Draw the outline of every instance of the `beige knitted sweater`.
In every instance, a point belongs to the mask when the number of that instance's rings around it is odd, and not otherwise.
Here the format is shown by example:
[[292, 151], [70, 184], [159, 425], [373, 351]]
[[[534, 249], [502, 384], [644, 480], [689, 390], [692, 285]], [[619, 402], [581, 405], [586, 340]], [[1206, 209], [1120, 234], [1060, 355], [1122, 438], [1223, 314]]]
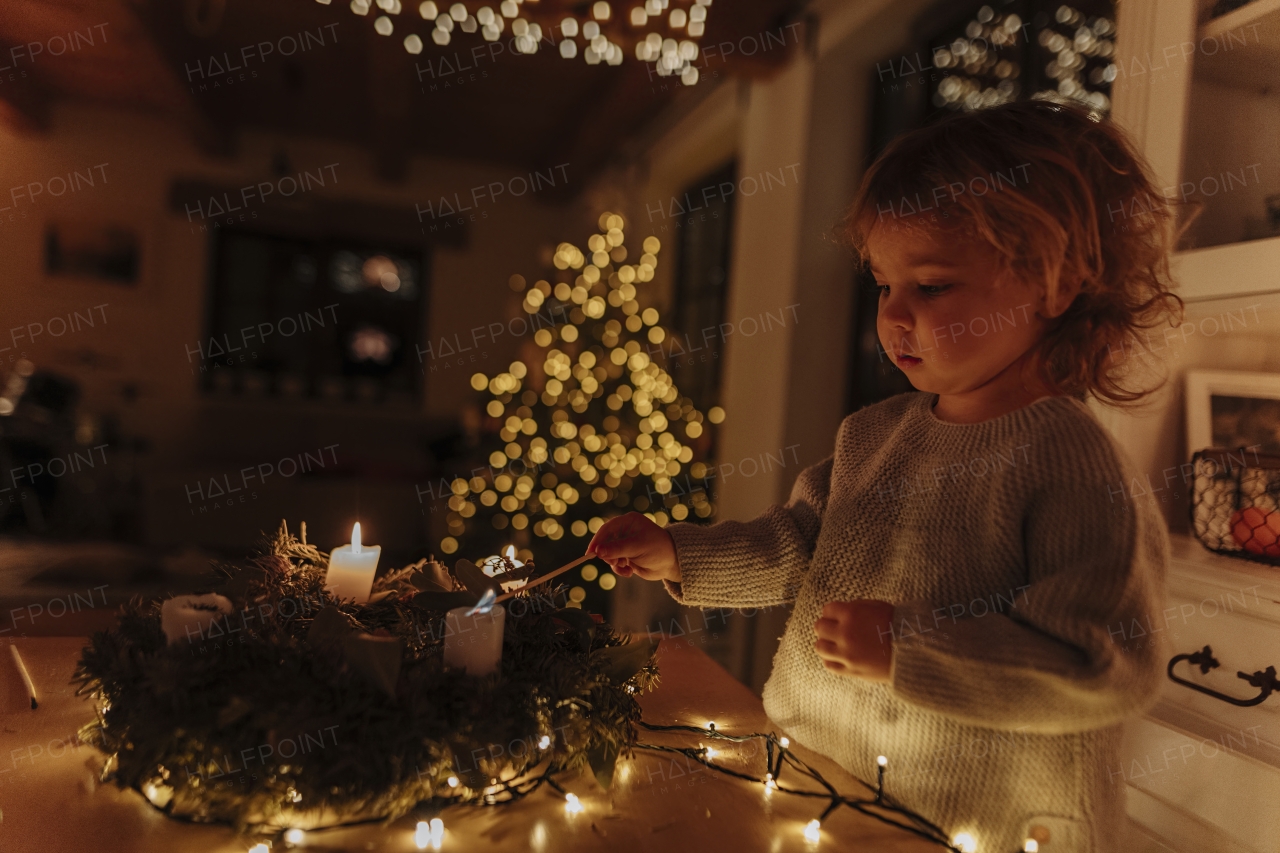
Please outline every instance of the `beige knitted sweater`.
[[[1049, 828], [1051, 853], [1114, 850], [1124, 814], [1119, 754], [1120, 722], [1148, 707], [1161, 683], [1163, 649], [1133, 642], [1130, 627], [1159, 619], [1168, 551], [1167, 530], [1154, 505], [1123, 498], [1134, 472], [1121, 451], [1084, 405], [1068, 397], [1047, 398], [994, 420], [965, 426], [940, 421], [932, 414], [933, 395], [910, 392], [862, 410], [843, 420], [832, 456], [800, 473], [787, 504], [772, 506], [752, 521], [671, 525], [683, 582], [666, 586], [686, 605], [755, 608], [795, 602], [762, 697], [769, 717], [796, 740], [831, 757], [863, 780], [875, 780], [877, 755], [887, 755], [886, 794], [954, 834], [970, 832], [982, 853], [1017, 852], [1033, 825]], [[826, 601], [882, 599], [895, 604], [891, 683], [874, 683], [827, 671], [814, 650], [814, 625]]]

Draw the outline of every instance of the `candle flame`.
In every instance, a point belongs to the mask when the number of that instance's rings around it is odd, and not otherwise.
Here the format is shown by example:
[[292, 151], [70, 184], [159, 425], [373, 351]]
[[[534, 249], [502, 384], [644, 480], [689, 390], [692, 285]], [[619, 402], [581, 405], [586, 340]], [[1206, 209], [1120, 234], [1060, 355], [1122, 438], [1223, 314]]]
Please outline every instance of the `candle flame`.
[[362, 547], [360, 526], [360, 522], [356, 522], [353, 527], [351, 542], [352, 553], [357, 554], [361, 553]]
[[478, 613], [483, 614], [488, 614], [493, 608], [495, 604], [497, 596], [494, 590], [491, 588], [485, 590], [480, 599], [465, 615], [469, 617]]

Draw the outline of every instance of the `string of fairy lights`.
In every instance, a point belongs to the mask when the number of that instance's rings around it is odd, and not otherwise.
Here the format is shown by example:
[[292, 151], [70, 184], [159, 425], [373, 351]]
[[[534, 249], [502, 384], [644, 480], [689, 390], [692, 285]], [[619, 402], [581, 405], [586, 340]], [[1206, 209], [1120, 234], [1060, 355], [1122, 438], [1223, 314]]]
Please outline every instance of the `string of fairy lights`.
[[[637, 723], [644, 730], [659, 733], [686, 733], [698, 736], [698, 745], [689, 747], [637, 742], [635, 749], [680, 755], [718, 773], [759, 786], [767, 798], [777, 793], [825, 801], [825, 809], [799, 829], [810, 851], [819, 849], [823, 834], [823, 822], [843, 806], [956, 853], [978, 853], [979, 841], [973, 833], [962, 831], [950, 836], [940, 827], [894, 799], [887, 789], [889, 760], [883, 755], [877, 757], [877, 778], [874, 784], [855, 779], [868, 793], [862, 797], [841, 793], [824, 775], [792, 750], [790, 739], [772, 732], [726, 734], [711, 720], [704, 726]], [[576, 794], [567, 790], [553, 777], [565, 769], [551, 761], [521, 778], [495, 784], [483, 803], [488, 806], [499, 805], [527, 797], [546, 785], [563, 798], [565, 818], [570, 820], [586, 811], [588, 805]], [[729, 766], [725, 761], [731, 751], [708, 746], [704, 741], [738, 745], [756, 742], [764, 745], [765, 771], [761, 776]], [[428, 812], [412, 831], [416, 849], [444, 850], [445, 826], [443, 819]], [[294, 828], [280, 830], [275, 837], [288, 848], [303, 848], [321, 834], [382, 821], [381, 819], [359, 820], [314, 830]], [[1026, 837], [1019, 853], [1039, 853], [1039, 841]], [[270, 844], [261, 843], [249, 848], [248, 853], [269, 853]], [[547, 842], [547, 829], [540, 825], [543, 843]], [[791, 780], [804, 780], [809, 786], [799, 787]]]
[[[722, 762], [727, 752], [701, 743], [693, 747], [637, 743], [637, 749], [679, 754], [716, 772], [762, 786], [766, 797], [775, 792], [827, 801], [824, 810], [804, 826], [803, 833], [812, 850], [821, 842], [823, 821], [843, 806], [936, 844], [955, 853], [978, 853], [979, 841], [972, 832], [962, 831], [950, 836], [940, 827], [895, 800], [885, 788], [889, 761], [884, 755], [877, 756], [877, 779], [874, 785], [854, 778], [871, 796], [857, 797], [843, 794], [816, 769], [792, 751], [789, 738], [770, 732], [756, 732], [739, 735], [729, 734], [719, 729], [713, 720], [704, 726], [639, 724], [644, 729], [655, 732], [683, 732], [697, 735], [702, 740], [739, 744], [754, 742], [763, 743], [766, 757], [765, 773], [761, 776], [735, 769]], [[788, 770], [787, 780], [798, 777], [813, 784], [817, 787], [800, 788], [783, 782], [783, 768]], [[1024, 840], [1020, 853], [1038, 853], [1040, 841], [1029, 837]]]
[[[510, 39], [514, 50], [523, 54], [536, 54], [544, 43], [550, 43], [563, 59], [575, 59], [580, 53], [587, 65], [620, 65], [631, 46], [638, 61], [654, 63], [658, 76], [677, 76], [686, 85], [696, 85], [700, 70], [692, 64], [699, 56], [698, 40], [704, 33], [711, 0], [695, 0], [684, 8], [668, 0], [644, 0], [633, 5], [625, 16], [629, 29], [614, 14], [613, 6], [606, 0], [590, 3], [590, 13], [582, 20], [571, 14], [559, 18], [537, 11], [538, 0], [501, 0], [496, 7], [455, 2], [451, 4], [429, 0], [416, 4], [418, 17], [432, 26], [428, 37], [438, 46], [449, 46], [457, 32], [479, 35], [487, 43], [502, 39], [510, 21]], [[387, 38], [411, 28], [412, 14], [399, 19], [406, 6], [399, 0], [350, 0], [349, 9], [361, 18], [374, 14], [374, 31]], [[421, 54], [425, 46], [423, 38], [413, 31], [402, 37], [403, 48], [411, 55]], [[329, 5], [333, 0], [316, 0], [322, 5]]]
[[[517, 360], [493, 376], [478, 372], [471, 377], [472, 388], [490, 395], [484, 411], [500, 427], [497, 436], [504, 446], [488, 455], [489, 470], [482, 475], [452, 480], [442, 553], [458, 552], [461, 538], [475, 522], [487, 518], [496, 530], [526, 531], [553, 542], [567, 535], [583, 539], [597, 531], [609, 514], [625, 508], [643, 512], [658, 524], [713, 516], [714, 507], [704, 488], [675, 488], [676, 477], [703, 482], [709, 473], [694, 447], [709, 425], [722, 423], [726, 414], [718, 405], [704, 412], [680, 393], [673, 377], [649, 353], [659, 352], [668, 335], [656, 307], [641, 308], [637, 286], [653, 280], [662, 243], [654, 236], [647, 237], [635, 262], [629, 264], [622, 216], [605, 212], [584, 251], [569, 242], [558, 244], [552, 262], [566, 280], [528, 284], [522, 276], [512, 276], [511, 287], [523, 295], [522, 310], [541, 324], [532, 339], [544, 351], [540, 364]], [[523, 549], [518, 558], [528, 561], [533, 553]], [[598, 575], [606, 589], [611, 576]]]

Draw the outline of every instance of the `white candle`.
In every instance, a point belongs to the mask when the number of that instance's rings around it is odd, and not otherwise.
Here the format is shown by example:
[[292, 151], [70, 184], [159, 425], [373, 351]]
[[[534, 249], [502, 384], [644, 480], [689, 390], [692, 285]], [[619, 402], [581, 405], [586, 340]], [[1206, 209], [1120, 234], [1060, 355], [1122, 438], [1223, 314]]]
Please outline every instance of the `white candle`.
[[198, 596], [180, 596], [166, 600], [162, 605], [162, 629], [170, 644], [185, 640], [192, 642], [204, 641], [206, 633], [214, 621], [232, 613], [233, 607], [231, 602], [224, 596], [212, 593]]
[[[516, 558], [514, 545], [508, 545], [503, 551], [503, 556], [492, 556], [487, 558], [481, 563], [480, 567], [485, 574], [491, 577], [499, 577], [501, 572], [508, 571], [504, 556], [511, 565], [510, 571], [514, 571], [523, 567], [525, 563]], [[526, 585], [528, 581], [526, 578], [514, 581], [500, 581], [503, 592], [509, 592]]]
[[487, 613], [476, 613], [469, 616], [470, 607], [453, 608], [446, 615], [444, 642], [444, 664], [448, 667], [464, 669], [469, 675], [476, 676], [488, 675], [498, 670], [501, 660], [505, 619], [505, 609], [501, 606], [495, 606]]
[[368, 601], [380, 554], [380, 546], [362, 546], [360, 525], [357, 521], [353, 527], [351, 543], [334, 549], [331, 554], [326, 579], [326, 589], [340, 600], [354, 599], [358, 604]]

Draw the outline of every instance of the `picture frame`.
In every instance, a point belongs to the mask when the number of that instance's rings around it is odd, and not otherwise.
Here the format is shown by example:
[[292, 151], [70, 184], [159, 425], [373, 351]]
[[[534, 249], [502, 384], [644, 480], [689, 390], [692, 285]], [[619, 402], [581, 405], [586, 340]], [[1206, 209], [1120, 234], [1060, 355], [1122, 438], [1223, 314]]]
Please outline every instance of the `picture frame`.
[[1210, 370], [1192, 370], [1187, 373], [1185, 387], [1187, 458], [1199, 450], [1211, 447], [1233, 448], [1260, 445], [1259, 453], [1280, 453], [1280, 373]]
[[45, 223], [43, 245], [43, 267], [47, 277], [128, 288], [137, 288], [143, 279], [144, 238], [141, 229], [131, 224], [71, 218], [52, 218]]

